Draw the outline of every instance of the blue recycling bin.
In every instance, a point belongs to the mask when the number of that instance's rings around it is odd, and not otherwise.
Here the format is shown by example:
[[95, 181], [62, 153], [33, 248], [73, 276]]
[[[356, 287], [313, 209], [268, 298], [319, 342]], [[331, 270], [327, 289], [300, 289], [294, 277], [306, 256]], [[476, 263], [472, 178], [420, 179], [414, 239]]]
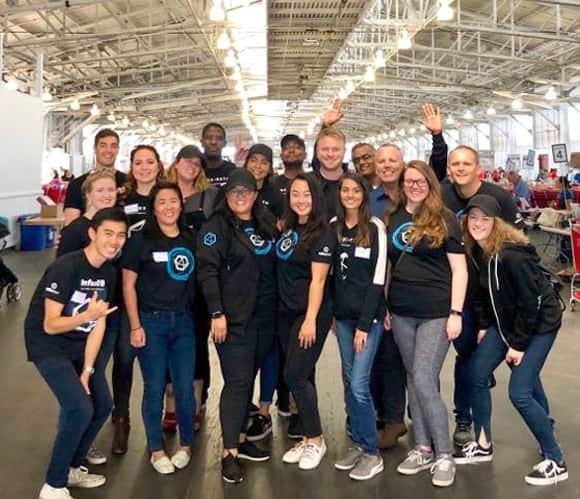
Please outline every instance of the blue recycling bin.
[[[20, 251], [39, 251], [48, 247], [47, 244], [49, 238], [48, 232], [49, 226], [41, 226], [23, 225], [25, 220], [39, 216], [35, 214], [31, 214], [18, 217], [17, 221], [20, 227], [21, 238], [20, 243]], [[52, 239], [54, 245], [54, 233]]]

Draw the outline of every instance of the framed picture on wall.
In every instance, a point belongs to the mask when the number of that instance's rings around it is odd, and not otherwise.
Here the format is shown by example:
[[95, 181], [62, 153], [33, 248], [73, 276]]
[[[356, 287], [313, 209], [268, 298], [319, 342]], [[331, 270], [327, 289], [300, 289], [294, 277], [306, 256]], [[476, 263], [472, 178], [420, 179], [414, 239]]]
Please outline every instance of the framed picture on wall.
[[551, 146], [552, 150], [552, 154], [554, 163], [568, 163], [567, 149], [566, 144], [554, 144]]

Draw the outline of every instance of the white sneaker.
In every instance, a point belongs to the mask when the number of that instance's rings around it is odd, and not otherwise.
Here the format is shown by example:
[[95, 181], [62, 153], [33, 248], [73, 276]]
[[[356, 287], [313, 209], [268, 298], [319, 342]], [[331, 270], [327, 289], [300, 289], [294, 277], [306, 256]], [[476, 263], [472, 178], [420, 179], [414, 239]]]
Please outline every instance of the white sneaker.
[[106, 477], [102, 475], [94, 474], [89, 473], [87, 468], [83, 466], [76, 468], [70, 468], [69, 471], [67, 487], [90, 488], [94, 488], [102, 486], [106, 481]]
[[173, 463], [169, 459], [166, 455], [156, 460], [153, 460], [153, 456], [150, 461], [154, 469], [159, 473], [164, 475], [171, 474], [175, 472], [175, 468]]
[[185, 450], [181, 449], [176, 453], [172, 456], [171, 461], [175, 468], [179, 469], [183, 469], [189, 465], [191, 459], [191, 455]]
[[290, 464], [297, 464], [300, 460], [304, 450], [306, 446], [305, 442], [302, 440], [285, 453], [282, 458], [283, 462]]
[[85, 459], [88, 463], [92, 465], [98, 465], [107, 463], [107, 458], [105, 454], [98, 449], [93, 447], [89, 449]]
[[323, 439], [320, 446], [312, 443], [307, 444], [300, 458], [298, 467], [303, 470], [311, 470], [317, 468], [326, 452], [327, 448], [324, 439]]
[[63, 487], [61, 488], [55, 488], [45, 483], [42, 488], [39, 494], [38, 499], [74, 499], [70, 494], [68, 488]]

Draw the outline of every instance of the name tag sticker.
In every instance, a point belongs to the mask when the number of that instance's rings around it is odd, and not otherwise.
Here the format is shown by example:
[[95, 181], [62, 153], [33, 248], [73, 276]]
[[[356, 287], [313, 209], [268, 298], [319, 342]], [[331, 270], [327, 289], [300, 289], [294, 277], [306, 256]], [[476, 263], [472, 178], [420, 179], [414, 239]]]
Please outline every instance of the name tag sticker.
[[168, 252], [159, 252], [155, 251], [157, 252], [153, 252], [153, 258], [154, 262], [159, 263], [163, 263], [168, 262]]
[[139, 211], [139, 205], [137, 204], [129, 204], [124, 207], [124, 210], [125, 214], [137, 214]]
[[354, 256], [357, 258], [370, 259], [371, 254], [371, 250], [369, 246], [369, 248], [359, 247], [355, 247], [355, 252]]
[[83, 292], [79, 291], [75, 291], [71, 297], [71, 301], [77, 303], [83, 303], [85, 302], [87, 298], [87, 294]]

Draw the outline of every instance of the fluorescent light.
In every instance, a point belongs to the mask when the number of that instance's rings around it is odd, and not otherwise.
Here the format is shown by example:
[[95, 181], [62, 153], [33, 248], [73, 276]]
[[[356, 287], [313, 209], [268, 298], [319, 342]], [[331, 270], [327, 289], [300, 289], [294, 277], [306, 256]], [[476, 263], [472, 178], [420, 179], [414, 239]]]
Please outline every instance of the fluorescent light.
[[164, 127], [165, 126], [161, 126], [158, 131], [161, 136], [165, 136], [166, 135], [166, 131]]
[[406, 133], [405, 129], [401, 129], [399, 132], [400, 137], [401, 136], [405, 136], [406, 134]]
[[374, 64], [376, 68], [380, 68], [384, 67], [386, 63], [385, 61], [384, 54], [383, 50], [380, 49], [376, 51], [375, 55]]
[[304, 131], [300, 131], [299, 133], [299, 137], [304, 140], [306, 135]]
[[41, 98], [43, 102], [49, 102], [53, 100], [53, 96], [52, 95], [48, 89], [45, 89], [42, 94]]
[[375, 71], [374, 67], [370, 66], [369, 67], [368, 66], [364, 75], [364, 80], [367, 82], [374, 82], [375, 80]]
[[215, 0], [213, 5], [211, 9], [210, 8], [209, 17], [210, 21], [215, 22], [223, 22], [225, 19], [225, 12], [221, 4], [221, 1], [217, 0]]
[[142, 127], [145, 129], [149, 129], [150, 125], [149, 121], [146, 118], [142, 123]]
[[6, 83], [6, 89], [12, 91], [17, 91], [19, 87], [18, 82], [15, 78], [9, 78]]
[[414, 127], [411, 127], [408, 132], [412, 135], [413, 134], [417, 131], [416, 130]]
[[71, 103], [70, 105], [70, 109], [74, 111], [79, 111], [80, 109], [80, 103], [78, 99], [74, 99]]
[[446, 124], [450, 125], [454, 125], [455, 123], [455, 121], [452, 115], [449, 115], [446, 120]]
[[397, 45], [398, 49], [401, 50], [406, 50], [411, 49], [412, 45], [412, 41], [411, 37], [409, 33], [406, 29], [403, 29], [399, 34]]
[[473, 113], [470, 109], [466, 110], [463, 116], [464, 119], [467, 120], [472, 120], [474, 117]]
[[396, 137], [396, 133], [395, 130], [391, 130], [390, 134], [389, 132], [389, 136], [392, 140], [393, 139]]
[[348, 94], [352, 93], [354, 91], [356, 87], [354, 81], [351, 79], [349, 79], [346, 84], [345, 89]]
[[338, 94], [338, 98], [341, 100], [343, 100], [347, 98], [348, 97], [348, 93], [347, 93], [346, 89], [341, 89]]
[[122, 126], [126, 128], [130, 126], [130, 121], [127, 116], [124, 116], [122, 120]]
[[520, 97], [517, 97], [512, 101], [511, 105], [512, 109], [517, 110], [519, 110], [523, 108], [523, 102]]
[[239, 66], [236, 66], [231, 76], [232, 79], [236, 81], [240, 81], [242, 78], [241, 72]]
[[558, 97], [558, 93], [553, 86], [550, 86], [546, 92], [545, 97], [548, 100], [556, 100]]
[[226, 31], [222, 31], [218, 38], [217, 43], [217, 49], [220, 50], [226, 50], [230, 48], [231, 44], [230, 39]]
[[237, 62], [234, 51], [230, 49], [227, 54], [224, 60], [224, 64], [226, 68], [231, 68], [235, 67]]
[[492, 116], [496, 115], [496, 111], [494, 107], [492, 106], [490, 106], [486, 111], [488, 116]]
[[115, 116], [113, 112], [110, 112], [107, 117], [108, 121], [113, 122], [115, 122]]
[[439, 7], [437, 13], [437, 21], [451, 21], [454, 17], [454, 9], [450, 5], [452, 2], [452, 0], [439, 0]]

